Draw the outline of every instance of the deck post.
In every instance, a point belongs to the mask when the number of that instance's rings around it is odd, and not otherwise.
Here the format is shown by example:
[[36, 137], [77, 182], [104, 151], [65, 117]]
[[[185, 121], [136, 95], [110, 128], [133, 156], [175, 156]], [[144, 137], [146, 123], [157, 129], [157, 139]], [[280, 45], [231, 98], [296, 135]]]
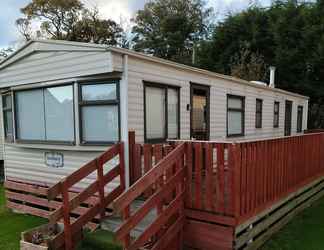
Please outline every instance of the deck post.
[[65, 247], [66, 250], [70, 250], [73, 249], [73, 241], [71, 228], [70, 219], [70, 202], [69, 198], [68, 187], [66, 181], [62, 181], [64, 182], [61, 182], [62, 188], [63, 208], [64, 229]]
[[128, 132], [129, 150], [129, 181], [131, 186], [135, 181], [135, 175], [134, 171], [135, 163], [134, 165], [135, 160], [134, 156], [135, 150], [135, 131], [130, 131]]
[[121, 129], [121, 139], [124, 143], [124, 153], [125, 173], [125, 178], [126, 190], [130, 185], [130, 181], [129, 160], [129, 153], [128, 132], [128, 55], [123, 55], [123, 72], [120, 87], [120, 107]]
[[104, 182], [103, 177], [104, 179], [103, 169], [103, 165], [102, 161], [97, 159], [96, 161], [97, 171], [97, 179], [99, 186], [99, 190], [100, 206], [100, 218], [101, 220], [104, 219], [105, 215], [105, 211], [104, 202], [105, 198], [104, 187]]
[[193, 157], [192, 152], [192, 142], [186, 142], [186, 150], [185, 154], [186, 174], [186, 184], [185, 182], [186, 188], [185, 186], [186, 193], [186, 197], [185, 201], [186, 207], [191, 208], [192, 206], [192, 188], [191, 190], [192, 184], [192, 177], [193, 165], [192, 161]]
[[235, 143], [230, 146], [230, 163], [233, 165], [231, 166], [232, 172], [232, 191], [231, 189], [232, 195], [232, 208], [233, 214], [236, 220], [238, 220], [240, 216], [240, 212], [241, 206], [240, 202], [241, 200], [241, 187], [240, 183], [241, 173], [241, 148], [240, 144]]

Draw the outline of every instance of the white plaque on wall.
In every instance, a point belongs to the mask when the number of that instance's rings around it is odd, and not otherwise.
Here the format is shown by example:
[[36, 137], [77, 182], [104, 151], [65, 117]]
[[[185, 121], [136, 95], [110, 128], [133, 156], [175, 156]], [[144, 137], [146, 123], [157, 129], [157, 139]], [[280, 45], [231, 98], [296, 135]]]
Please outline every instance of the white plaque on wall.
[[63, 167], [64, 165], [64, 157], [62, 153], [54, 152], [45, 152], [45, 156], [44, 154], [45, 160], [45, 164], [50, 167], [59, 168]]

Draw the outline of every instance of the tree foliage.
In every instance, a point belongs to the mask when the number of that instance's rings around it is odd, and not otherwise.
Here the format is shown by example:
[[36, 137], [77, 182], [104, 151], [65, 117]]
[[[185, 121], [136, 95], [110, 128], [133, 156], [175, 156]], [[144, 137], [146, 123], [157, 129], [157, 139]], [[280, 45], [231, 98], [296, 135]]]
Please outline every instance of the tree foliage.
[[110, 19], [104, 20], [100, 19], [98, 9], [91, 10], [93, 11], [88, 10], [84, 10], [83, 13], [82, 19], [77, 22], [74, 27], [74, 32], [70, 35], [69, 40], [84, 42], [91, 42], [99, 44], [117, 45], [122, 35], [122, 29], [117, 23]]
[[134, 43], [135, 43], [134, 50], [141, 51], [163, 58], [185, 63], [190, 63], [194, 44], [205, 38], [208, 33], [208, 29], [209, 25], [208, 21], [212, 10], [208, 8], [205, 8], [205, 3], [201, 0], [155, 0], [145, 4], [144, 9], [138, 11], [134, 20], [135, 24], [133, 28], [133, 33], [135, 34]]
[[245, 79], [249, 81], [263, 81], [265, 80], [266, 72], [266, 65], [264, 61], [264, 57], [258, 53], [251, 52], [248, 47], [248, 45], [244, 46], [242, 46], [239, 52], [238, 52], [232, 57], [230, 65], [231, 75], [238, 78]]
[[40, 22], [40, 29], [36, 31], [36, 36], [40, 36], [52, 39], [85, 42], [91, 42], [95, 43], [116, 45], [121, 35], [122, 29], [117, 23], [109, 19], [102, 19], [99, 17], [97, 9], [90, 10], [85, 8], [80, 0], [33, 0], [20, 10], [25, 16], [17, 20], [16, 24], [20, 32], [27, 41], [34, 36], [34, 30], [30, 28], [32, 21]]
[[[266, 65], [272, 65], [277, 67], [276, 80], [276, 87], [310, 96], [309, 128], [315, 128], [320, 127], [324, 128], [324, 87], [323, 83], [324, 79], [324, 0], [319, 0], [310, 2], [291, 0], [275, 0], [269, 8], [264, 8], [257, 6], [253, 6], [239, 13], [229, 15], [220, 23], [216, 26], [211, 40], [201, 44], [198, 54], [198, 66], [204, 68], [226, 74], [231, 74], [232, 60], [233, 56], [239, 52], [241, 44], [249, 44], [249, 50], [253, 53], [261, 55]], [[248, 76], [246, 79], [250, 80]]]

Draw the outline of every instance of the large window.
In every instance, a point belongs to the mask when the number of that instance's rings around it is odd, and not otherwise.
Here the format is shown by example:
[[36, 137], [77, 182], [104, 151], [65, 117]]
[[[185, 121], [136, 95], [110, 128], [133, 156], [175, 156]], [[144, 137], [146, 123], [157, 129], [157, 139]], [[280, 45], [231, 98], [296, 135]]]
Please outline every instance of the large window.
[[243, 136], [244, 134], [244, 123], [245, 117], [244, 119], [245, 113], [244, 115], [245, 98], [240, 96], [231, 95], [227, 95], [227, 136], [231, 137], [232, 136]]
[[74, 118], [73, 95], [73, 88], [70, 84], [69, 86], [52, 87], [48, 88], [38, 89], [19, 91], [15, 93], [16, 120], [17, 134], [17, 140], [26, 141], [37, 141], [72, 143], [74, 142]]
[[12, 102], [12, 95], [9, 93], [2, 96], [3, 114], [4, 126], [5, 140], [10, 142], [13, 141], [13, 121]]
[[303, 106], [298, 106], [297, 115], [297, 133], [303, 132], [302, 131], [303, 115]]
[[274, 128], [278, 128], [279, 126], [279, 117], [280, 107], [280, 103], [276, 101], [275, 103], [274, 101], [274, 115], [273, 126]]
[[255, 127], [258, 128], [262, 128], [262, 116], [263, 100], [261, 99], [256, 99], [256, 105], [255, 122]]
[[119, 111], [119, 86], [118, 81], [85, 83], [80, 85], [80, 121], [81, 128], [80, 126], [81, 143], [86, 144], [105, 144], [114, 143], [120, 140]]
[[161, 85], [148, 83], [144, 83], [144, 89], [145, 97], [144, 95], [145, 107], [145, 140], [150, 142], [154, 142], [163, 141], [167, 139], [174, 139], [179, 138], [179, 89], [165, 85]]

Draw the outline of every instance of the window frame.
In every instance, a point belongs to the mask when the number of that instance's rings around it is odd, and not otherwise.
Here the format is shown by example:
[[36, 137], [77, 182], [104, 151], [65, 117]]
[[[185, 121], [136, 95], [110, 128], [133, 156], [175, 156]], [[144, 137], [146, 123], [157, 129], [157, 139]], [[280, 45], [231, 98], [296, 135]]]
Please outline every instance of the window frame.
[[[298, 133], [302, 133], [303, 123], [303, 110], [304, 112], [303, 108], [304, 109], [303, 105], [298, 105], [297, 108], [297, 121], [296, 132]], [[299, 121], [299, 115], [301, 115], [300, 120], [300, 124]], [[300, 112], [301, 109], [301, 114]]]
[[[280, 118], [280, 102], [278, 101], [274, 101], [274, 109], [273, 116], [274, 114], [273, 118], [274, 116], [273, 121], [273, 128], [279, 128]], [[276, 105], [278, 105], [278, 110], [276, 113]], [[276, 121], [276, 114], [278, 118], [277, 119]]]
[[[13, 91], [14, 111], [14, 126], [15, 130], [14, 132], [15, 138], [15, 142], [20, 143], [32, 144], [55, 145], [69, 145], [71, 146], [76, 145], [76, 139], [75, 118], [75, 103], [74, 84], [70, 82], [69, 83], [59, 84], [53, 85], [43, 86], [32, 88], [23, 89], [15, 90]], [[42, 90], [50, 88], [60, 87], [64, 87], [65, 86], [71, 86], [72, 88], [72, 94], [73, 118], [74, 134], [73, 141], [48, 140], [40, 140], [24, 139], [20, 139], [18, 136], [18, 127], [19, 129], [18, 122], [19, 116], [17, 110], [17, 93], [20, 92], [30, 91], [37, 90], [41, 89]], [[45, 104], [43, 104], [44, 106], [45, 108]]]
[[[255, 128], [260, 129], [262, 128], [263, 122], [263, 100], [258, 98], [256, 100], [256, 105], [255, 120]], [[261, 106], [261, 110], [259, 112], [258, 109], [258, 102]], [[258, 115], [260, 115], [260, 125], [258, 122]]]
[[[180, 91], [181, 87], [172, 85], [153, 82], [145, 81], [143, 81], [143, 88], [144, 110], [144, 139], [145, 143], [160, 143], [164, 142], [168, 139], [179, 139], [180, 137], [180, 105]], [[147, 128], [146, 124], [147, 120], [146, 109], [146, 88], [148, 87], [159, 88], [164, 89], [165, 101], [165, 122], [164, 126], [165, 130], [164, 137], [151, 139], [147, 138]], [[172, 89], [177, 91], [178, 102], [177, 113], [178, 111], [177, 128], [178, 126], [177, 133], [177, 138], [168, 138], [168, 89]]]
[[[245, 96], [234, 95], [232, 94], [227, 94], [227, 99], [226, 120], [226, 134], [228, 138], [234, 137], [238, 137], [245, 136]], [[229, 134], [229, 124], [228, 120], [229, 116], [228, 117], [229, 111], [233, 111], [240, 112], [242, 113], [241, 120], [242, 133], [236, 134]], [[240, 109], [236, 108], [229, 108], [229, 98], [231, 98], [238, 99], [242, 101], [242, 106]]]
[[[101, 79], [97, 81], [95, 80], [88, 80], [78, 81], [78, 100], [79, 118], [78, 116], [79, 122], [79, 131], [80, 145], [84, 145], [101, 146], [113, 145], [117, 143], [121, 140], [121, 131], [120, 98], [120, 78], [116, 78], [112, 79], [108, 79], [106, 80]], [[117, 106], [118, 114], [118, 140], [116, 141], [89, 141], [83, 140], [82, 115], [82, 107], [86, 107], [84, 106]], [[83, 101], [82, 98], [82, 86], [89, 85], [99, 85], [102, 84], [115, 84], [116, 86], [116, 99], [114, 100], [99, 100]]]
[[[3, 124], [4, 134], [4, 138], [6, 142], [13, 142], [14, 140], [15, 135], [14, 120], [15, 122], [14, 115], [14, 107], [13, 98], [13, 94], [10, 90], [9, 92], [6, 92], [2, 93], [2, 108]], [[5, 121], [5, 113], [7, 112], [11, 112], [12, 116], [12, 135], [10, 136], [7, 135], [7, 124]], [[4, 98], [7, 96], [9, 96], [11, 100], [11, 107], [4, 107]]]

